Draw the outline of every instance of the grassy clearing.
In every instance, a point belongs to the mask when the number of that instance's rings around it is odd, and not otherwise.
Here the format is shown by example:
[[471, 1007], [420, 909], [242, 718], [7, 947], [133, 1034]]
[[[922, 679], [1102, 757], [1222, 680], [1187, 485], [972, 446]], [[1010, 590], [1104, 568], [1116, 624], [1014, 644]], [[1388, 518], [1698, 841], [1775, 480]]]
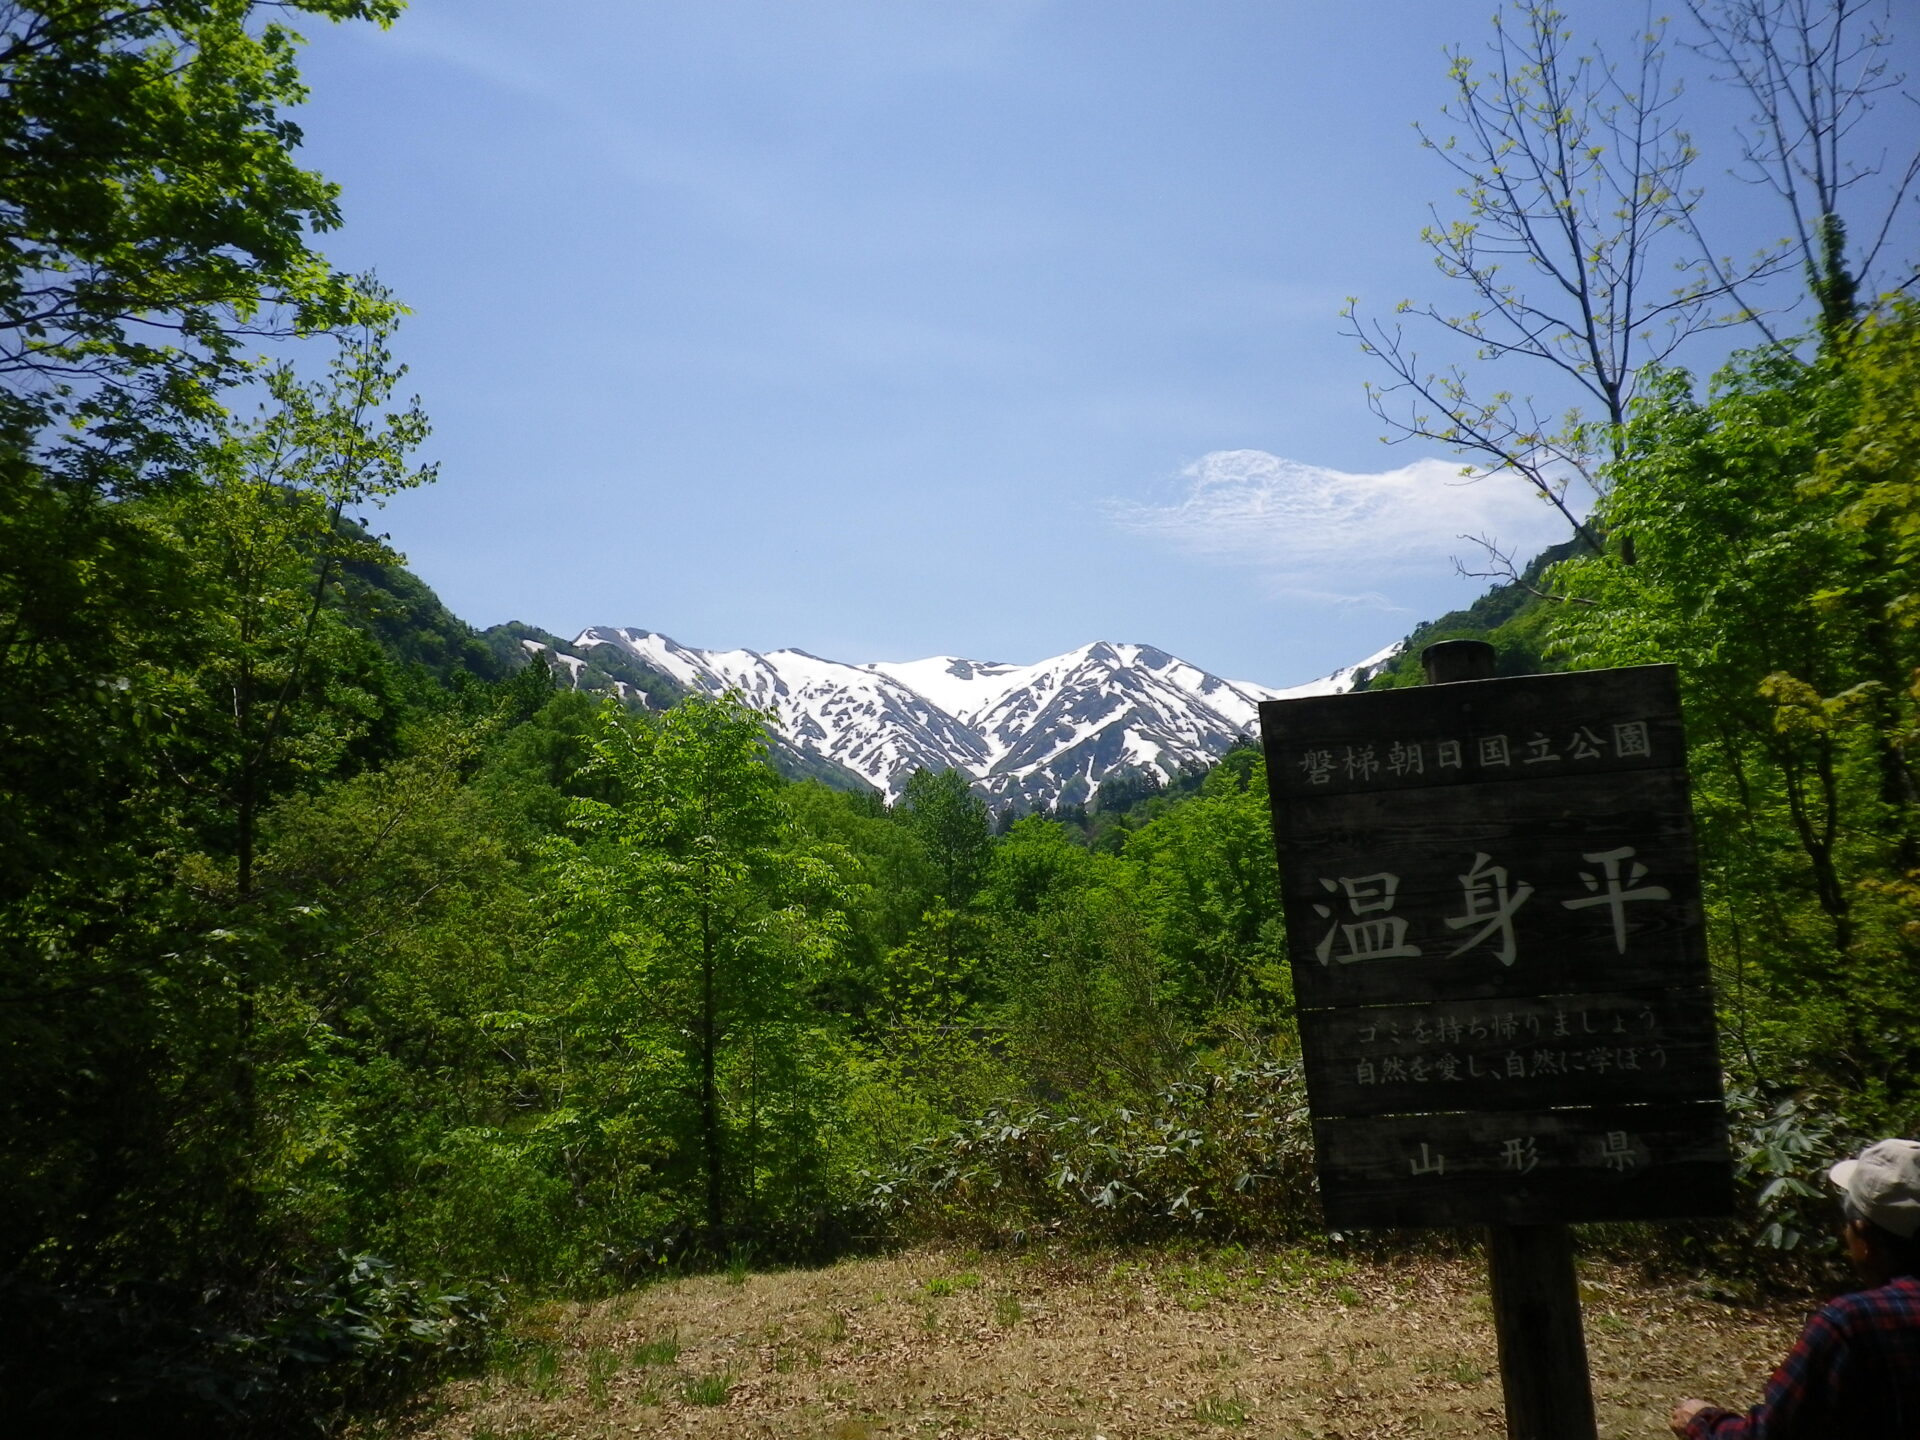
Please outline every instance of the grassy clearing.
[[[556, 1305], [524, 1317], [503, 1360], [485, 1377], [451, 1383], [376, 1433], [415, 1440], [609, 1440], [613, 1437], [799, 1437], [803, 1440], [975, 1440], [1184, 1436], [1313, 1437], [1489, 1436], [1501, 1434], [1499, 1386], [1483, 1269], [1471, 1258], [1352, 1264], [1312, 1255], [1230, 1251], [1185, 1257], [982, 1256], [923, 1251], [818, 1270], [695, 1277], [592, 1305]], [[1602, 1437], [1660, 1437], [1673, 1399], [1695, 1393], [1733, 1401], [1753, 1396], [1803, 1318], [1798, 1308], [1731, 1309], [1679, 1285], [1650, 1287], [1619, 1267], [1587, 1265], [1582, 1282]]]

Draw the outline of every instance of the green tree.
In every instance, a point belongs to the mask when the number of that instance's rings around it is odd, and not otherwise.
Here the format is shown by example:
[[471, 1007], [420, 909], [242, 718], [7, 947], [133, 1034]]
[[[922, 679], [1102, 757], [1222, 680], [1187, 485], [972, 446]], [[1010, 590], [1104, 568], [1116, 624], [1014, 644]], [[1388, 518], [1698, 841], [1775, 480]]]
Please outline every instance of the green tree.
[[193, 663], [193, 625], [177, 623], [204, 601], [163, 519], [125, 499], [202, 484], [223, 391], [250, 373], [248, 347], [261, 338], [378, 321], [391, 303], [327, 269], [310, 240], [339, 222], [335, 188], [293, 161], [301, 133], [284, 112], [303, 97], [287, 13], [390, 23], [399, 0], [118, 0], [39, 0], [0, 5], [0, 781], [13, 802], [1, 823], [0, 902], [21, 895], [44, 875], [107, 863], [119, 842], [145, 825], [128, 801], [149, 769], [156, 718], [127, 685], [139, 668]]
[[1095, 855], [1075, 840], [1067, 825], [1041, 817], [1027, 816], [1016, 820], [994, 846], [988, 861], [980, 902], [989, 913], [1002, 916], [1038, 914], [1072, 891], [1097, 883], [1103, 871]]
[[182, 547], [194, 565], [196, 663], [183, 716], [202, 784], [212, 787], [234, 857], [236, 894], [250, 896], [259, 813], [272, 795], [303, 775], [328, 774], [381, 709], [376, 698], [354, 692], [340, 664], [367, 639], [340, 612], [348, 563], [393, 563], [399, 558], [355, 523], [353, 518], [397, 491], [432, 481], [434, 467], [410, 468], [408, 457], [430, 431], [416, 397], [403, 412], [385, 410], [403, 371], [390, 355], [391, 307], [378, 287], [367, 286], [376, 317], [342, 335], [325, 381], [301, 382], [290, 365], [277, 365], [262, 377], [267, 398], [253, 422], [228, 425], [208, 457], [207, 480], [168, 504]]
[[996, 844], [978, 903], [991, 918], [996, 1030], [1004, 1035], [1011, 1068], [1031, 1095], [1052, 1098], [1073, 1094], [1100, 1101], [1149, 1095], [1180, 1058], [1185, 1034], [1145, 918], [1133, 903], [1135, 870], [1122, 861], [1075, 843], [1067, 826], [1037, 817], [1024, 817]]
[[526, 1281], [557, 1278], [568, 1237], [566, 1187], [524, 1162], [510, 1135], [551, 1038], [533, 1015], [546, 998], [538, 961], [544, 918], [537, 896], [539, 826], [522, 787], [498, 784], [505, 712], [449, 710], [409, 721], [399, 755], [386, 764], [286, 800], [265, 815], [255, 909], [270, 916], [280, 963], [256, 980], [259, 1019], [248, 1062], [260, 1092], [251, 1167], [273, 1233], [303, 1237], [309, 1261], [345, 1247], [376, 1252], [408, 1268], [473, 1276], [509, 1272]]
[[[308, 238], [338, 225], [337, 188], [293, 163], [300, 132], [283, 112], [306, 97], [294, 61], [299, 37], [276, 17], [289, 12], [390, 24], [403, 0], [50, 0], [23, 0], [0, 7], [0, 288], [0, 414], [15, 445], [33, 444], [50, 418], [69, 417], [99, 429], [87, 438], [119, 443], [159, 440], [169, 427], [148, 424], [157, 413], [204, 414], [247, 363], [243, 347], [261, 335], [315, 332], [361, 314], [366, 297], [325, 265]], [[154, 445], [134, 443], [136, 459], [165, 453]]]
[[917, 768], [903, 786], [900, 805], [910, 830], [919, 838], [940, 877], [942, 901], [956, 912], [970, 903], [981, 882], [992, 843], [992, 829], [985, 803], [973, 790], [966, 777], [956, 770], [929, 771]]
[[848, 922], [844, 963], [833, 986], [819, 996], [822, 1003], [860, 1023], [872, 1019], [888, 954], [908, 941], [937, 897], [940, 880], [915, 834], [889, 816], [882, 798], [875, 792], [859, 793], [832, 789], [813, 781], [791, 784], [784, 793], [798, 831], [812, 843], [842, 855]]
[[1914, 829], [1920, 798], [1920, 714], [1916, 714], [1920, 679], [1920, 599], [1908, 582], [1920, 569], [1920, 410], [1920, 307], [1903, 298], [1881, 313], [1867, 318], [1847, 360], [1857, 392], [1850, 430], [1838, 443], [1819, 452], [1807, 490], [1811, 501], [1831, 509], [1834, 521], [1860, 562], [1843, 587], [1820, 592], [1815, 603], [1842, 606], [1854, 616], [1867, 655], [1878, 661], [1866, 707], [1882, 740], [1880, 759], [1882, 801], [1903, 808], [1907, 819], [1901, 834], [1900, 863], [1909, 870], [1920, 866], [1920, 837]]
[[593, 961], [582, 1001], [666, 1076], [686, 1113], [684, 1132], [700, 1178], [698, 1215], [716, 1237], [738, 1215], [752, 1220], [758, 1152], [771, 1092], [797, 1073], [790, 1058], [813, 1039], [807, 997], [834, 956], [841, 927], [841, 882], [834, 864], [796, 845], [782, 796], [784, 783], [766, 762], [765, 718], [735, 700], [694, 697], [657, 717], [631, 714], [610, 704], [602, 711], [590, 768], [617, 784], [619, 800], [577, 800], [573, 822], [580, 842], [561, 857], [556, 871], [566, 910], [558, 944]]
[[[1594, 559], [1561, 566], [1556, 581], [1595, 602], [1556, 615], [1559, 642], [1584, 665], [1670, 660], [1680, 666], [1717, 937], [1735, 1003], [1757, 985], [1754, 1003], [1733, 1016], [1751, 1063], [1773, 1058], [1784, 1075], [1822, 1073], [1855, 1091], [1905, 1092], [1914, 1049], [1913, 1010], [1914, 939], [1889, 910], [1920, 828], [1909, 755], [1917, 648], [1897, 619], [1912, 584], [1903, 563], [1898, 489], [1878, 488], [1911, 461], [1888, 460], [1912, 401], [1905, 316], [1869, 330], [1862, 349], [1888, 368], [1864, 367], [1849, 351], [1830, 350], [1806, 365], [1771, 350], [1739, 360], [1718, 375], [1706, 399], [1694, 400], [1687, 376], [1660, 376], [1625, 427], [1601, 522], [1633, 540], [1638, 562], [1630, 568]], [[1871, 426], [1862, 426], [1865, 397], [1874, 396]]]
[[1035, 914], [998, 930], [995, 958], [1003, 997], [996, 1014], [1011, 1069], [1031, 1098], [1134, 1103], [1151, 1095], [1181, 1066], [1189, 1030], [1153, 945], [1148, 923], [1131, 902], [1120, 875], [1112, 875], [1112, 883], [1060, 890]]
[[1123, 857], [1135, 875], [1133, 886], [1172, 989], [1181, 997], [1191, 1020], [1200, 1024], [1244, 1004], [1262, 1008], [1271, 1001], [1276, 963], [1280, 954], [1278, 873], [1267, 806], [1264, 762], [1249, 754], [1244, 763], [1217, 767], [1206, 779], [1197, 798], [1172, 809], [1129, 837]]

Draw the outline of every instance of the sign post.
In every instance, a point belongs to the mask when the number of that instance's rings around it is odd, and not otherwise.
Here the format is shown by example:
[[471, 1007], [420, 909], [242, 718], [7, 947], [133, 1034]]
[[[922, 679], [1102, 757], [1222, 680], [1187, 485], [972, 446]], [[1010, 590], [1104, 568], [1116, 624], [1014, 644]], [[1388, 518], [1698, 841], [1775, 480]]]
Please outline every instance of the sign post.
[[1731, 1181], [1675, 676], [1671, 666], [1505, 678], [1462, 678], [1449, 665], [1489, 672], [1490, 648], [1458, 641], [1433, 649], [1430, 687], [1263, 703], [1261, 720], [1323, 1207], [1331, 1227], [1485, 1225], [1512, 1440], [1591, 1440], [1595, 1430], [1567, 1223], [1727, 1214]]

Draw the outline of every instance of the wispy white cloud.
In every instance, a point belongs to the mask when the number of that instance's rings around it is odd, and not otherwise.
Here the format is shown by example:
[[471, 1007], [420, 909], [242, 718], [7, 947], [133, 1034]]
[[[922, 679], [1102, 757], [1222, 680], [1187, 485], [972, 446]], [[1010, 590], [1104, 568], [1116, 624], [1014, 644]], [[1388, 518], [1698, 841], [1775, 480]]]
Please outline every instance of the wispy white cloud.
[[1107, 513], [1117, 525], [1207, 563], [1252, 571], [1269, 594], [1360, 609], [1395, 609], [1395, 582], [1423, 580], [1452, 572], [1452, 556], [1478, 560], [1483, 552], [1461, 536], [1487, 536], [1523, 563], [1540, 549], [1568, 537], [1565, 521], [1521, 480], [1505, 474], [1464, 476], [1458, 464], [1426, 458], [1392, 471], [1356, 474], [1305, 464], [1255, 449], [1211, 452], [1180, 472], [1178, 494], [1168, 502], [1109, 501]]

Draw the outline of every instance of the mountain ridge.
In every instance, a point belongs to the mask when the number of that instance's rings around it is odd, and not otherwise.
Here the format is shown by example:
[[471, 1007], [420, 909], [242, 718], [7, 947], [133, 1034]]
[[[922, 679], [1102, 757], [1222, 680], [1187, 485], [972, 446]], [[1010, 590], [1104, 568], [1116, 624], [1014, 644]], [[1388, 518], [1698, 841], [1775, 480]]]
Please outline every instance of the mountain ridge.
[[776, 759], [784, 770], [833, 780], [835, 771], [894, 800], [915, 768], [959, 770], [993, 806], [1025, 812], [1093, 802], [1105, 783], [1118, 775], [1152, 773], [1166, 782], [1185, 769], [1210, 763], [1255, 728], [1260, 700], [1340, 692], [1362, 683], [1391, 660], [1399, 645], [1302, 685], [1280, 688], [1222, 678], [1155, 646], [1099, 640], [1027, 665], [943, 655], [899, 662], [842, 663], [791, 646], [771, 651], [699, 649], [638, 627], [590, 626], [568, 643], [523, 628], [518, 638], [527, 652], [543, 651], [570, 685], [609, 690], [631, 703], [653, 704], [665, 685], [681, 693], [739, 693], [747, 703], [775, 715]]

